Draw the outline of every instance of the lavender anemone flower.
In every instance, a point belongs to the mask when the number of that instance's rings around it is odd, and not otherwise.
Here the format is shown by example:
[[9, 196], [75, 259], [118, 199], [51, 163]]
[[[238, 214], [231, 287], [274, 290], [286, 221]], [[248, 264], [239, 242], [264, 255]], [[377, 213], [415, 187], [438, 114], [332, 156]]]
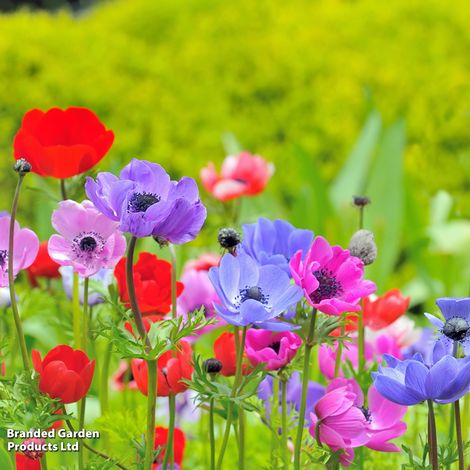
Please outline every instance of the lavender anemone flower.
[[297, 229], [289, 223], [283, 220], [278, 220], [272, 221], [265, 218], [259, 218], [256, 223], [243, 225], [243, 241], [239, 248], [240, 252], [244, 252], [253, 258], [261, 265], [273, 264], [279, 266], [291, 277], [289, 265], [290, 260], [296, 252], [300, 250], [305, 254], [311, 245], [314, 235], [311, 231], [304, 229]]
[[317, 235], [306, 255], [300, 250], [295, 254], [290, 263], [291, 272], [296, 283], [303, 288], [306, 300], [315, 308], [324, 313], [332, 315], [339, 315], [345, 312], [355, 312], [360, 310], [359, 301], [376, 290], [376, 285], [371, 281], [363, 280], [364, 266], [362, 261], [358, 258], [350, 255], [348, 250], [344, 250], [339, 246], [331, 246], [325, 238]]
[[[37, 235], [31, 230], [27, 228], [21, 228], [17, 221], [15, 221], [14, 230], [14, 245], [13, 268], [13, 276], [15, 277], [20, 271], [29, 267], [34, 261], [37, 255], [39, 248], [39, 241]], [[10, 215], [4, 215], [0, 217], [0, 287], [6, 287], [9, 285], [8, 276], [8, 251], [9, 239]]]
[[59, 233], [51, 236], [48, 243], [49, 254], [54, 261], [63, 266], [72, 266], [75, 272], [84, 277], [90, 277], [97, 273], [102, 268], [114, 268], [125, 252], [126, 246], [126, 241], [123, 235], [117, 229], [117, 224], [111, 221], [97, 210], [91, 201], [85, 200], [81, 204], [71, 200], [66, 200], [59, 203], [59, 208], [53, 212], [51, 221], [54, 228]]
[[470, 356], [470, 298], [439, 298], [436, 302], [444, 317], [444, 322], [438, 318], [428, 313], [425, 314], [433, 325], [440, 333], [437, 341], [441, 342], [445, 347], [447, 352], [451, 353], [455, 345], [461, 345], [466, 356]]
[[119, 177], [107, 172], [99, 173], [95, 181], [88, 176], [85, 187], [87, 195], [101, 212], [113, 221], [119, 222], [119, 227], [121, 231], [129, 233], [136, 237], [152, 236], [162, 243], [169, 242], [175, 244], [182, 244], [193, 240], [199, 232], [206, 218], [206, 209], [200, 200], [197, 184], [192, 178], [184, 177], [178, 181], [171, 181], [169, 176], [160, 165], [146, 161], [134, 159], [122, 169]]
[[378, 372], [372, 374], [375, 388], [382, 396], [395, 403], [403, 405], [414, 405], [429, 399], [437, 403], [452, 403], [470, 391], [470, 357], [459, 359], [445, 353], [445, 347], [438, 342], [433, 349], [433, 365], [426, 365], [421, 355], [417, 354], [411, 359], [401, 361], [391, 356], [383, 355], [388, 367], [379, 366]]
[[216, 311], [228, 323], [238, 326], [245, 326], [252, 325], [272, 331], [285, 331], [298, 328], [297, 326], [277, 320], [281, 314], [302, 299], [302, 290], [297, 286], [291, 283], [289, 276], [279, 267], [273, 265], [259, 266], [249, 255], [241, 254], [235, 257], [229, 253], [222, 257], [219, 267], [210, 268], [209, 277], [222, 303], [214, 305]]
[[[180, 280], [184, 285], [184, 290], [177, 300], [177, 312], [185, 317], [192, 312], [204, 307], [204, 313], [207, 318], [213, 318], [218, 321], [214, 324], [210, 325], [203, 328], [196, 333], [198, 336], [220, 326], [225, 325], [225, 321], [217, 317], [215, 313], [214, 304], [220, 301], [210, 280], [207, 271], [201, 270], [189, 269], [184, 272]], [[194, 337], [187, 337], [189, 341], [194, 340]]]
[[[302, 390], [302, 384], [299, 372], [295, 371], [287, 382], [286, 391], [286, 397], [288, 413], [292, 414], [294, 410], [298, 413], [300, 409]], [[260, 383], [258, 390], [258, 397], [265, 402], [265, 407], [268, 420], [271, 413], [271, 407], [273, 392], [273, 377], [269, 375]], [[306, 417], [314, 409], [315, 405], [318, 401], [325, 393], [325, 387], [313, 381], [309, 381], [307, 390], [306, 409]], [[279, 405], [281, 408], [281, 390], [279, 396]], [[306, 419], [305, 426], [307, 426], [308, 422]]]
[[[59, 271], [62, 277], [62, 282], [64, 291], [68, 298], [72, 300], [73, 294], [73, 268], [70, 266], [60, 266]], [[113, 282], [114, 277], [114, 273], [113, 269], [102, 269], [88, 279], [91, 281], [99, 282], [105, 289]], [[88, 305], [92, 306], [103, 302], [103, 296], [93, 288], [93, 283], [90, 284], [88, 298]], [[84, 294], [84, 279], [79, 276], [79, 299], [81, 304], [83, 304]]]

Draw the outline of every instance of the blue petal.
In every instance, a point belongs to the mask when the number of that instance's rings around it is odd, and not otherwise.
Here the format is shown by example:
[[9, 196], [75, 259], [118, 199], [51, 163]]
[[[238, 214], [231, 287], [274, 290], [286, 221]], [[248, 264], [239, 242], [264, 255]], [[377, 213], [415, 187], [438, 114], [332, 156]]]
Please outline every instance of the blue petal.
[[265, 321], [254, 324], [259, 328], [267, 330], [278, 332], [293, 331], [297, 330], [301, 328], [301, 326], [277, 320], [273, 320], [269, 321]]
[[455, 316], [463, 318], [470, 322], [470, 298], [451, 298], [448, 297], [444, 298], [437, 299], [436, 303], [446, 319], [446, 320]]
[[219, 305], [215, 304], [213, 309], [215, 309], [217, 314], [221, 317], [228, 323], [237, 326], [247, 326], [250, 324], [245, 322], [244, 321], [241, 315], [233, 313]]
[[[243, 289], [249, 287], [257, 286], [259, 281], [259, 266], [256, 260], [245, 254], [239, 254], [236, 258], [239, 265], [239, 269], [240, 275], [238, 283], [238, 288]], [[232, 258], [234, 258], [231, 254]]]
[[426, 381], [426, 391], [429, 398], [439, 398], [447, 386], [456, 376], [459, 370], [457, 360], [451, 356], [445, 356], [430, 368]]
[[240, 309], [240, 315], [243, 319], [243, 323], [246, 325], [254, 323], [262, 322], [273, 318], [273, 315], [271, 311], [266, 310], [264, 306], [260, 302], [253, 299], [248, 299], [242, 303]]
[[443, 326], [444, 326], [444, 322], [435, 316], [428, 313], [424, 313], [424, 314], [434, 327], [435, 328], [438, 330], [442, 330]]
[[297, 304], [304, 296], [303, 291], [299, 286], [293, 284], [288, 287], [278, 299], [276, 305], [273, 306], [274, 312], [278, 315], [286, 311], [290, 308]]
[[423, 402], [427, 398], [425, 385], [427, 376], [429, 371], [425, 365], [420, 362], [416, 361], [410, 361], [406, 369], [405, 378], [405, 383], [406, 387], [413, 390], [416, 394], [416, 395], [421, 397]]
[[219, 267], [218, 273], [220, 286], [224, 292], [227, 299], [234, 304], [236, 296], [239, 294], [239, 285], [241, 273], [240, 272], [241, 268], [237, 258], [230, 254], [225, 254], [222, 258]]
[[440, 399], [448, 399], [451, 397], [455, 397], [463, 392], [465, 393], [469, 391], [470, 383], [470, 363], [467, 363], [457, 374], [454, 380], [448, 379], [448, 384], [443, 391], [437, 398]]
[[290, 277], [280, 268], [273, 265], [265, 265], [260, 268], [259, 273], [259, 280], [257, 285], [261, 288], [264, 294], [268, 296], [269, 305], [275, 306], [279, 298], [286, 292], [284, 291], [290, 287]]
[[422, 398], [414, 393], [414, 392], [398, 381], [382, 375], [376, 375], [374, 385], [378, 392], [385, 398], [395, 403], [407, 406], [416, 404], [421, 402]]

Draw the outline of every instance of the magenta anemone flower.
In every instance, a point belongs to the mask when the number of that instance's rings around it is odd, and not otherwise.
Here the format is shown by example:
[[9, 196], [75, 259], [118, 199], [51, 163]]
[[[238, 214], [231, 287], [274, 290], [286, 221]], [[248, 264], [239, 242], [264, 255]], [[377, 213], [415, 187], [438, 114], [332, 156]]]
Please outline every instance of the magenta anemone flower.
[[270, 331], [254, 329], [249, 329], [246, 334], [245, 352], [252, 365], [255, 366], [261, 363], [266, 363], [265, 369], [270, 371], [279, 369], [290, 363], [295, 356], [302, 343], [301, 337], [291, 332], [285, 332], [275, 333]]
[[367, 421], [367, 441], [364, 445], [369, 448], [377, 451], [388, 452], [400, 452], [400, 447], [388, 441], [402, 436], [406, 432], [407, 426], [402, 420], [407, 411], [407, 407], [392, 402], [381, 396], [372, 384], [368, 391], [368, 407], [364, 407], [364, 398], [360, 387], [354, 379], [336, 378], [327, 386], [327, 392], [346, 386], [348, 390], [356, 394], [356, 399], [355, 404], [363, 413]]
[[[20, 228], [20, 225], [15, 220], [14, 235], [13, 277], [15, 277], [20, 271], [29, 267], [35, 261], [39, 248], [39, 240], [36, 234], [31, 230], [27, 228]], [[0, 217], [0, 287], [6, 287], [9, 285], [8, 276], [8, 251], [9, 239], [10, 215], [4, 215]]]
[[322, 444], [327, 445], [334, 451], [343, 450], [361, 446], [365, 444], [368, 440], [367, 431], [367, 420], [364, 414], [360, 408], [356, 406], [357, 396], [347, 385], [327, 392], [316, 404], [313, 413], [309, 413], [312, 423], [309, 429], [310, 434]]
[[52, 213], [52, 225], [59, 234], [52, 235], [48, 243], [49, 254], [54, 261], [63, 266], [72, 266], [75, 271], [83, 277], [91, 277], [103, 268], [114, 268], [124, 254], [126, 247], [126, 241], [122, 233], [117, 230], [118, 223], [112, 221], [98, 211], [91, 201], [85, 200], [81, 204], [71, 200], [59, 202], [59, 208]]
[[309, 304], [320, 311], [332, 315], [339, 315], [345, 312], [354, 312], [360, 310], [359, 302], [362, 298], [376, 291], [376, 285], [371, 281], [363, 280], [364, 266], [362, 261], [358, 258], [350, 255], [349, 251], [337, 246], [331, 246], [325, 238], [317, 235], [303, 260], [304, 255], [300, 249], [293, 257], [290, 262], [291, 273], [296, 283], [303, 288], [305, 297]]

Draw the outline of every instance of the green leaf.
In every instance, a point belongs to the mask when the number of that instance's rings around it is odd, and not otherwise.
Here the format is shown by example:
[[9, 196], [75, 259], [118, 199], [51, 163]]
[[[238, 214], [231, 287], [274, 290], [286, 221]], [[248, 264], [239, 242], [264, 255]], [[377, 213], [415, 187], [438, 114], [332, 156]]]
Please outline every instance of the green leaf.
[[13, 470], [13, 466], [9, 455], [5, 449], [1, 448], [0, 449], [0, 468], [3, 470]]
[[330, 187], [330, 200], [335, 207], [340, 208], [350, 203], [352, 196], [363, 194], [367, 181], [371, 160], [379, 138], [381, 129], [381, 118], [378, 111], [372, 111], [369, 115], [360, 134], [358, 139], [355, 144], [344, 165]]
[[399, 256], [403, 225], [404, 211], [404, 188], [403, 165], [403, 155], [405, 144], [405, 124], [403, 120], [399, 120], [384, 132], [373, 169], [369, 181], [366, 193], [371, 199], [372, 203], [366, 210], [366, 228], [370, 220], [370, 227], [375, 234], [378, 250], [378, 258], [369, 268], [368, 277], [374, 279], [380, 288], [384, 288], [387, 281], [394, 268]]

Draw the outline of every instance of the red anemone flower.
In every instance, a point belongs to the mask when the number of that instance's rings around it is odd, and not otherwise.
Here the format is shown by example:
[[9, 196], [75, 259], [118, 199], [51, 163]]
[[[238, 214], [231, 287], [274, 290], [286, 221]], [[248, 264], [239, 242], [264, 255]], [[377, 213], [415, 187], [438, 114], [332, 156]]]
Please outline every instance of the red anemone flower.
[[401, 294], [400, 290], [395, 288], [388, 291], [383, 295], [373, 300], [367, 296], [363, 300], [363, 321], [365, 326], [367, 326], [373, 330], [379, 330], [391, 324], [406, 312], [409, 306], [410, 301], [410, 297], [405, 297]]
[[[216, 339], [213, 346], [215, 358], [219, 360], [222, 364], [221, 374], [225, 376], [234, 376], [236, 372], [236, 349], [234, 332], [224, 332]], [[242, 366], [243, 375], [249, 373], [249, 367], [246, 363], [246, 354], [244, 351], [244, 362]], [[239, 332], [240, 342], [242, 337], [242, 332]]]
[[[154, 460], [153, 470], [158, 469], [163, 462], [165, 455], [165, 448], [167, 444], [168, 438], [168, 428], [160, 426], [155, 428], [155, 436], [154, 445], [156, 450], [162, 449], [159, 453], [155, 461]], [[175, 464], [182, 470], [182, 463], [184, 454], [185, 444], [185, 436], [182, 430], [175, 428], [174, 431], [173, 452]]]
[[40, 376], [39, 385], [39, 390], [43, 393], [47, 394], [52, 398], [59, 398], [65, 404], [77, 402], [83, 398], [87, 393], [90, 387], [93, 376], [95, 364], [94, 360], [90, 361], [87, 355], [82, 350], [73, 350], [70, 346], [64, 345], [59, 345], [47, 353], [43, 360], [37, 350], [32, 350], [32, 358], [34, 367]]
[[22, 453], [16, 453], [15, 456], [16, 470], [41, 470], [41, 465], [40, 460], [34, 460], [28, 457]]
[[28, 277], [30, 283], [32, 287], [38, 287], [39, 285], [37, 278], [44, 278], [51, 279], [60, 277], [59, 269], [59, 265], [49, 256], [48, 249], [48, 241], [40, 243], [38, 254], [35, 260], [31, 266], [27, 269]]
[[24, 115], [21, 126], [14, 139], [14, 155], [15, 159], [25, 158], [32, 166], [32, 171], [42, 176], [49, 176], [62, 179], [71, 177], [87, 171], [96, 165], [106, 154], [112, 145], [114, 138], [113, 132], [106, 129], [95, 113], [86, 108], [71, 107], [64, 110], [57, 108], [52, 108], [45, 112], [38, 109], [32, 109]]
[[[180, 340], [177, 351], [167, 351], [160, 356], [157, 362], [157, 396], [169, 396], [170, 393], [175, 394], [181, 393], [188, 389], [188, 385], [181, 381], [184, 379], [190, 380], [193, 372], [192, 359], [192, 349], [189, 343], [185, 340]], [[134, 359], [132, 362], [132, 371], [139, 390], [146, 396], [148, 392], [148, 374], [147, 361], [140, 359]]]
[[[169, 312], [171, 308], [171, 265], [168, 261], [159, 259], [156, 255], [144, 252], [139, 255], [138, 261], [134, 266], [133, 275], [138, 303], [142, 314], [158, 314], [163, 315]], [[121, 300], [128, 308], [130, 307], [126, 276], [126, 259], [122, 258], [116, 266], [114, 273], [117, 280], [119, 293]], [[184, 287], [182, 283], [177, 282], [177, 297], [181, 294]]]

